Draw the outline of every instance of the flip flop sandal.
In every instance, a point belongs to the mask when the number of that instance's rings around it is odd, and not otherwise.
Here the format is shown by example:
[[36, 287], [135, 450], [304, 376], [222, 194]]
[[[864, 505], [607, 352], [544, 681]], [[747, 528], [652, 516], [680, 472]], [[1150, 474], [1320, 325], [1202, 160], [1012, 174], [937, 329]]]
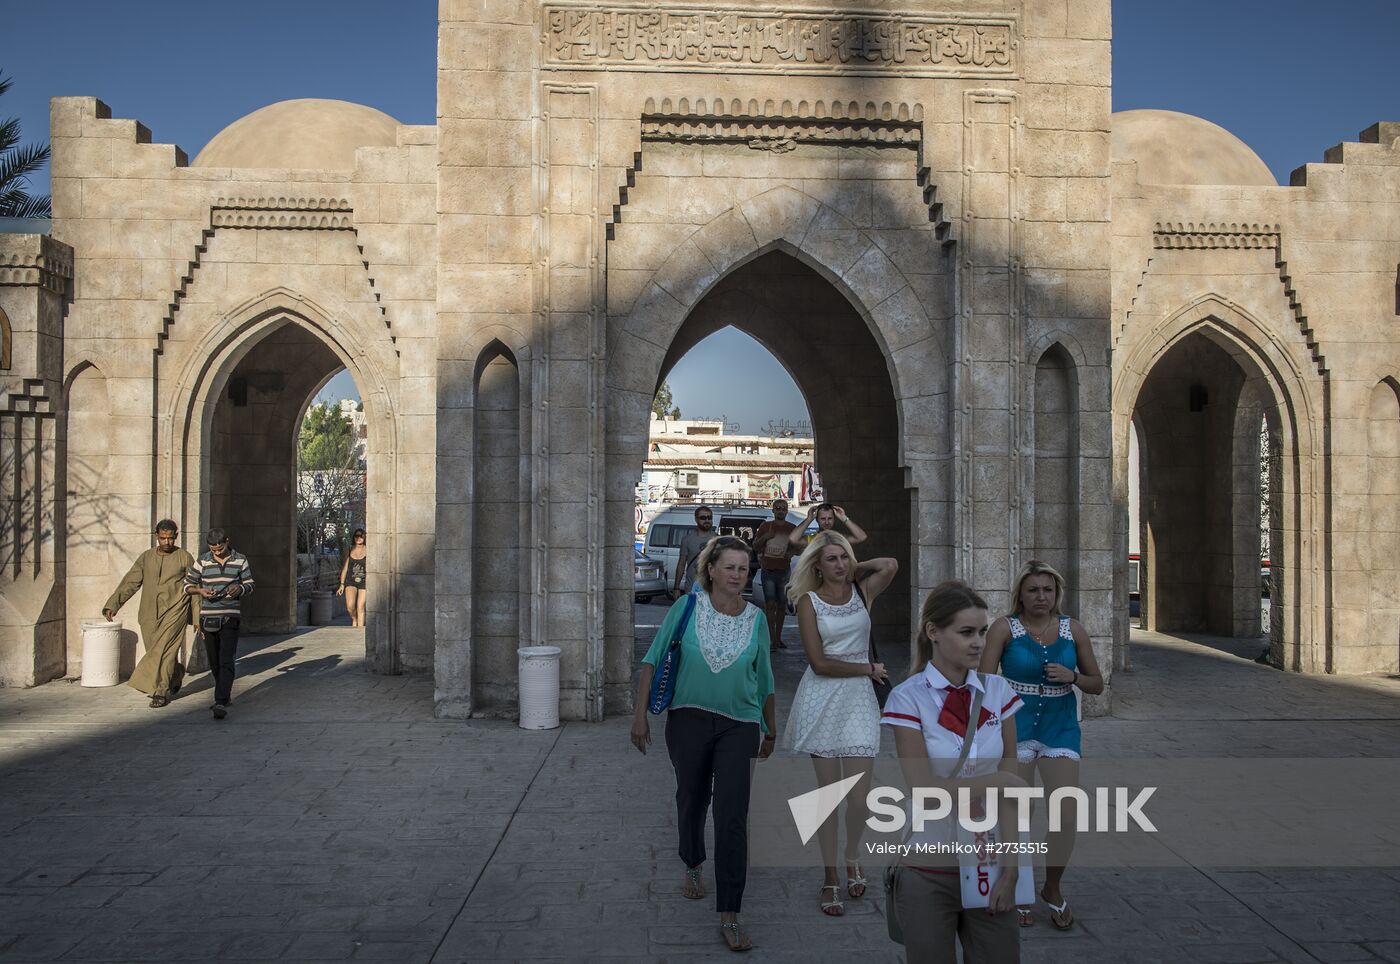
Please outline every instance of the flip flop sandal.
[[699, 867], [694, 868], [688, 868], [686, 871], [686, 882], [691, 892], [687, 893], [683, 888], [682, 896], [688, 899], [697, 900], [702, 899], [706, 896], [701, 881], [701, 871]]
[[[1058, 905], [1052, 903], [1046, 900], [1047, 906], [1051, 912], [1050, 922], [1058, 930], [1065, 931], [1070, 929], [1075, 921], [1067, 899]], [[1060, 922], [1063, 917], [1068, 914], [1070, 919], [1065, 923]], [[1042, 893], [1042, 900], [1046, 899]]]
[[[752, 944], [745, 936], [741, 938], [738, 921], [734, 922], [721, 922], [720, 926], [722, 937], [728, 949], [734, 952], [746, 952], [752, 949]], [[729, 936], [733, 937], [732, 943]]]
[[829, 890], [833, 893], [830, 901], [822, 900], [821, 905], [822, 912], [828, 916], [837, 917], [844, 915], [844, 904], [839, 895], [840, 889], [838, 885], [823, 885], [819, 892], [823, 893]]
[[1020, 927], [1032, 927], [1035, 921], [1034, 917], [1030, 908], [1017, 907], [1018, 922]]

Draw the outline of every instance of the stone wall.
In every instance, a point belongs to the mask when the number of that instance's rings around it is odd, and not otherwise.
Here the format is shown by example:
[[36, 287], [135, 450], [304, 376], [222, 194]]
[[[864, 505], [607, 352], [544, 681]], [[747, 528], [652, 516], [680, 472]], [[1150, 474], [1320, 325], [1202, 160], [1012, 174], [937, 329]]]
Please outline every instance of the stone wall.
[[[177, 147], [149, 143], [150, 133], [135, 121], [117, 120], [94, 98], [55, 98], [52, 111], [54, 236], [73, 246], [77, 279], [64, 328], [63, 371], [75, 384], [74, 424], [100, 422], [101, 432], [84, 431], [77, 445], [67, 540], [76, 550], [74, 578], [66, 585], [70, 653], [76, 645], [77, 614], [94, 612], [129, 559], [148, 546], [153, 521], [166, 516], [177, 519], [192, 550], [227, 500], [212, 468], [222, 463], [214, 411], [240, 361], [267, 335], [289, 322], [315, 336], [280, 362], [314, 369], [330, 364], [327, 352], [352, 371], [369, 414], [370, 597], [366, 655], [380, 671], [431, 666], [431, 637], [436, 383], [433, 250], [436, 141], [433, 129], [400, 127], [397, 147], [361, 149], [354, 171], [191, 168]], [[230, 529], [235, 544], [260, 537]]]
[[[1305, 165], [1287, 187], [1142, 185], [1133, 164], [1114, 164], [1114, 267], [1113, 292], [1115, 495], [1121, 507], [1119, 579], [1126, 576], [1127, 431], [1136, 406], [1141, 408], [1157, 369], [1183, 340], [1204, 333], [1256, 382], [1257, 392], [1237, 401], [1227, 394], [1226, 421], [1266, 417], [1277, 442], [1275, 479], [1279, 503], [1270, 553], [1273, 568], [1271, 650], [1275, 663], [1287, 669], [1344, 673], [1396, 671], [1400, 653], [1400, 615], [1395, 606], [1391, 547], [1395, 507], [1390, 484], [1378, 481], [1390, 464], [1400, 346], [1395, 330], [1400, 213], [1386, 201], [1400, 191], [1400, 126], [1380, 123], [1362, 134], [1362, 140], [1330, 149], [1324, 163]], [[1206, 564], [1203, 548], [1192, 557], [1204, 573], [1213, 571], [1207, 593], [1249, 591], [1253, 562], [1238, 538], [1215, 551], [1232, 557], [1232, 577], [1222, 561]], [[1236, 442], [1235, 455], [1224, 445], [1198, 454], [1239, 493], [1257, 466]], [[1253, 630], [1236, 600], [1233, 612], [1219, 600], [1209, 629], [1244, 634]], [[1204, 548], [1201, 519], [1176, 534]], [[1170, 592], [1171, 576], [1160, 572], [1150, 592]], [[1251, 524], [1237, 512], [1233, 521], [1215, 514], [1222, 526]], [[1121, 609], [1116, 638], [1126, 643], [1126, 614]], [[1157, 598], [1156, 608], [1171, 610], [1172, 601]], [[1260, 414], [1237, 419], [1242, 406]], [[1173, 404], [1181, 402], [1179, 384], [1172, 389]]]

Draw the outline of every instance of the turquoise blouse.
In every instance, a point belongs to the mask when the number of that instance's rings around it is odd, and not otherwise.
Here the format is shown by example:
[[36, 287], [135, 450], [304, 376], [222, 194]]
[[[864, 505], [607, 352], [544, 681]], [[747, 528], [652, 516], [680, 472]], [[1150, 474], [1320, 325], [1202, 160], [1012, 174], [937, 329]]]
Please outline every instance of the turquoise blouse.
[[[758, 723], [763, 730], [767, 730], [763, 717], [763, 705], [775, 689], [769, 654], [769, 633], [765, 614], [750, 602], [739, 616], [729, 616], [715, 611], [706, 592], [696, 593], [696, 605], [681, 640], [680, 666], [670, 709], [698, 708], [735, 720]], [[658, 666], [671, 642], [675, 627], [685, 608], [683, 598], [671, 606], [643, 660], [654, 667]]]

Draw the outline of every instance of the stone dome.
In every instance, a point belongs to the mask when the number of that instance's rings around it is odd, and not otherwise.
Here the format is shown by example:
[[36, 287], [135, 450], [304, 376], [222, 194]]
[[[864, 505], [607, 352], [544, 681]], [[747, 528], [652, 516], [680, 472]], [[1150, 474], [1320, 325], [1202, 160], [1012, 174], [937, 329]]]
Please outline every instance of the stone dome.
[[315, 99], [294, 99], [271, 104], [236, 120], [211, 139], [194, 159], [193, 166], [210, 167], [351, 170], [355, 164], [355, 149], [367, 146], [395, 146], [398, 123], [393, 117], [371, 107], [339, 100]]
[[1249, 146], [1227, 130], [1200, 117], [1175, 111], [1140, 109], [1112, 113], [1111, 157], [1113, 161], [1137, 161], [1139, 182], [1146, 184], [1171, 185], [1239, 185], [1278, 186], [1267, 166]]

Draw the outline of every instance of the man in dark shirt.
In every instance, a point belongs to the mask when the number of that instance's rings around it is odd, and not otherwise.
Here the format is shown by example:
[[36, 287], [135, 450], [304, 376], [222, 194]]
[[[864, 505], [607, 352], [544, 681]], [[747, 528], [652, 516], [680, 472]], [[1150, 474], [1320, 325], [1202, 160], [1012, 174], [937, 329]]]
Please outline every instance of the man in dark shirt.
[[204, 641], [211, 673], [215, 682], [212, 711], [215, 719], [224, 720], [231, 701], [231, 692], [234, 679], [242, 597], [254, 590], [254, 583], [250, 565], [246, 557], [231, 548], [228, 537], [222, 528], [211, 528], [206, 536], [208, 549], [185, 574], [185, 590], [187, 594], [201, 596], [200, 631]]

